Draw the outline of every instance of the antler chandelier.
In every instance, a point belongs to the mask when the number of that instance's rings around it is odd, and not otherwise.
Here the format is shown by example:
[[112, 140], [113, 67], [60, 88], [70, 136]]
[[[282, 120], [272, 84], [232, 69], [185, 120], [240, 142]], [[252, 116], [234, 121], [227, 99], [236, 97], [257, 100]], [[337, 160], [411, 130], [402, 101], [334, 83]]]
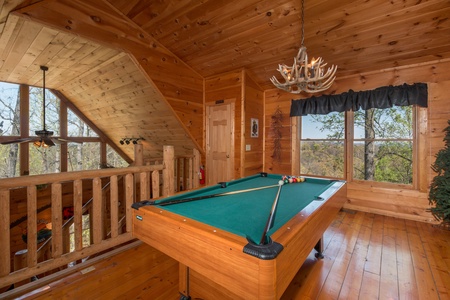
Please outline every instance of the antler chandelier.
[[325, 67], [328, 63], [324, 63], [322, 58], [320, 57], [316, 59], [312, 58], [311, 62], [308, 61], [308, 56], [304, 42], [304, 0], [301, 1], [302, 9], [301, 13], [302, 23], [302, 35], [301, 46], [297, 55], [294, 59], [294, 63], [292, 67], [280, 64], [277, 70], [278, 70], [286, 82], [281, 84], [274, 75], [270, 80], [278, 88], [287, 91], [291, 93], [298, 94], [304, 91], [308, 93], [314, 93], [323, 91], [329, 88], [334, 82], [337, 66], [333, 65], [325, 71]]

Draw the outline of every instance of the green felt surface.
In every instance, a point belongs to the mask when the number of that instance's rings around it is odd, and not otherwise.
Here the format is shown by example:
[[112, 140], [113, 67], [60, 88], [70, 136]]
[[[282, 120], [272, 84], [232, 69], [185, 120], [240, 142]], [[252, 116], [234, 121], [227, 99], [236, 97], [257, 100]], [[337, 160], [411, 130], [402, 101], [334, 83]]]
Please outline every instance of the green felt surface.
[[[161, 206], [161, 208], [172, 212], [207, 224], [233, 233], [244, 237], [248, 237], [254, 241], [259, 243], [279, 187], [275, 186], [271, 188], [195, 201], [165, 206]], [[286, 184], [282, 186], [273, 228], [269, 231], [269, 235], [274, 232], [331, 186], [334, 181], [330, 180], [306, 178], [306, 182]], [[171, 200], [188, 198], [266, 186], [277, 185], [282, 176], [268, 173], [268, 177], [262, 177], [258, 174], [227, 183], [227, 187], [213, 186], [181, 194], [163, 199], [159, 203]]]

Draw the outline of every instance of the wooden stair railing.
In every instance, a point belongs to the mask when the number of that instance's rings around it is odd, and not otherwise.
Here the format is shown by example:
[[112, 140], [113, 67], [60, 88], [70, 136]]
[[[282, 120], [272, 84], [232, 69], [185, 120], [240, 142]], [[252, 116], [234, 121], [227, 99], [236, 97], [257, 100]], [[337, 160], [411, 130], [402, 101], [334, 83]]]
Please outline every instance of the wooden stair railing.
[[[173, 194], [175, 190], [174, 181], [174, 152], [172, 146], [164, 146], [162, 163], [157, 165], [140, 166], [60, 173], [56, 174], [35, 175], [12, 178], [0, 179], [0, 289], [25, 279], [66, 266], [70, 263], [134, 240], [131, 232], [132, 218], [131, 206], [133, 202], [151, 198], [150, 194], [167, 196]], [[27, 191], [27, 267], [11, 272], [12, 258], [10, 240], [10, 190], [23, 186]], [[51, 186], [51, 221], [52, 225], [51, 258], [42, 262], [38, 262], [37, 235], [37, 186], [47, 184]], [[72, 253], [64, 250], [62, 204], [62, 183], [73, 182], [74, 231], [75, 239], [75, 249]], [[92, 218], [91, 228], [92, 232], [92, 242], [90, 246], [82, 247], [82, 230], [81, 217], [84, 212], [82, 202], [83, 187], [82, 182], [89, 179], [92, 183], [92, 202], [89, 204]], [[102, 186], [101, 180], [105, 177], [109, 178], [110, 189], [108, 204], [111, 209], [110, 213], [110, 229], [104, 228], [104, 213]], [[124, 193], [121, 201], [125, 201], [125, 228], [124, 232], [119, 230], [119, 215], [117, 210], [119, 201], [118, 182], [119, 175], [124, 177]], [[160, 176], [162, 180], [162, 191], [159, 190]], [[106, 232], [111, 232], [108, 239], [104, 236]], [[155, 183], [150, 191], [150, 180]], [[139, 188], [135, 185], [139, 181]]]

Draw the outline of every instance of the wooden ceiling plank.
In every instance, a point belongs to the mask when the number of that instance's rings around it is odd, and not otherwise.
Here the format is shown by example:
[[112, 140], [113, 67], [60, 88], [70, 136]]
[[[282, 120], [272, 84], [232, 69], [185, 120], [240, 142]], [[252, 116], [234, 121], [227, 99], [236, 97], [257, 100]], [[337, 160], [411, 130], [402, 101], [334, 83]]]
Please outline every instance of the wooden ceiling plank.
[[0, 37], [0, 73], [6, 60], [7, 56], [14, 44], [15, 38], [23, 25], [24, 20], [15, 16], [11, 16], [2, 33]]
[[[22, 58], [27, 52], [30, 46], [36, 39], [40, 31], [40, 28], [35, 28], [26, 23], [24, 23], [20, 31], [14, 40], [14, 42], [9, 51], [5, 56], [5, 62], [2, 66], [2, 70], [12, 73], [15, 68]], [[9, 75], [7, 80], [14, 82]]]
[[[24, 54], [14, 70], [15, 76], [9, 78], [15, 82], [23, 82], [27, 80], [31, 85], [36, 86], [42, 86], [42, 72], [40, 69], [40, 64], [35, 64], [39, 57], [46, 53], [46, 50], [53, 39], [58, 35], [57, 31], [42, 27], [35, 39], [30, 45], [26, 53]], [[40, 60], [46, 63], [50, 57], [47, 56], [44, 60]], [[33, 76], [37, 80], [30, 80]], [[51, 53], [50, 58], [54, 55]]]

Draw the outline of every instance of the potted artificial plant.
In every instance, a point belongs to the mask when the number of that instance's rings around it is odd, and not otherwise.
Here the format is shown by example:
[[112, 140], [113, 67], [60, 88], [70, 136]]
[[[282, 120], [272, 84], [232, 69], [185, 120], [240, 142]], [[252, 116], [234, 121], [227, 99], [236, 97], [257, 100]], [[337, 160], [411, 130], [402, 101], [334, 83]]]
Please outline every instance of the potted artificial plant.
[[429, 197], [429, 203], [435, 206], [430, 209], [432, 214], [437, 220], [441, 222], [441, 226], [450, 230], [450, 119], [448, 122], [449, 125], [444, 130], [446, 134], [444, 138], [445, 146], [436, 155], [436, 159], [434, 163], [431, 167], [433, 171], [438, 174], [433, 179], [430, 186]]

